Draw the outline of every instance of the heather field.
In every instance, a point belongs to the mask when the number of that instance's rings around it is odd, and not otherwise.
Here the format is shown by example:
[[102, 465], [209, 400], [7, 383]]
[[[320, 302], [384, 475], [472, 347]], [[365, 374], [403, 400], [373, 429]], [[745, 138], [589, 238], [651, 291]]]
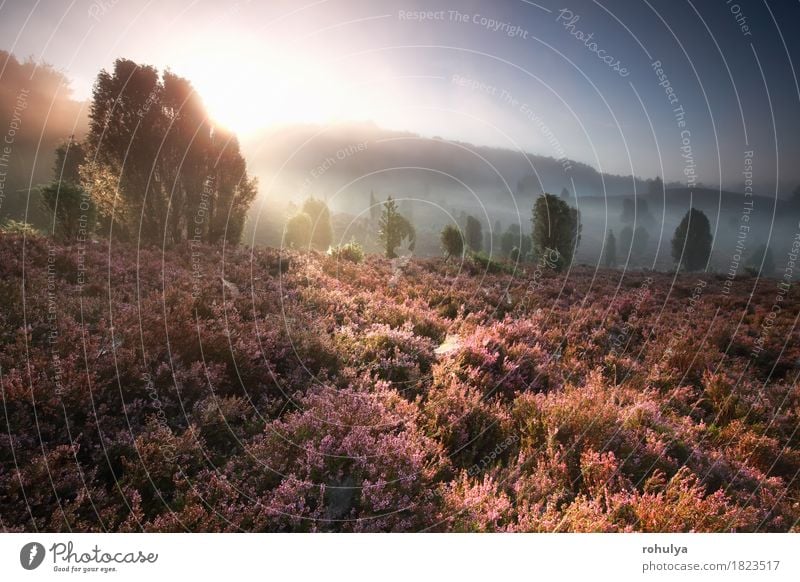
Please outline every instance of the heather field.
[[800, 389], [795, 385], [800, 361], [796, 324], [800, 306], [796, 289], [780, 288], [777, 280], [740, 276], [728, 290], [724, 276], [576, 268], [559, 272], [526, 264], [367, 256], [360, 264], [318, 253], [179, 244], [167, 251], [105, 241], [63, 246], [44, 238], [1, 234], [0, 239], [0, 395], [0, 529], [7, 531], [291, 531], [650, 532], [797, 531], [800, 517]]

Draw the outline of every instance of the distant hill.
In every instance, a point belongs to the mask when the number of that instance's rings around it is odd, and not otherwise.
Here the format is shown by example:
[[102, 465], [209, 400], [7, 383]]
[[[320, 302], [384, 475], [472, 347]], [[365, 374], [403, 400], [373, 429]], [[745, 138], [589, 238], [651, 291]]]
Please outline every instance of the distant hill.
[[601, 173], [587, 164], [528, 153], [421, 136], [412, 133], [381, 129], [372, 123], [324, 127], [309, 125], [289, 126], [261, 133], [244, 141], [250, 167], [261, 179], [262, 193], [280, 198], [301, 198], [308, 194], [328, 197], [339, 210], [355, 211], [372, 189], [381, 195], [445, 198], [470, 204], [509, 204], [511, 195], [530, 200], [544, 190], [559, 193], [565, 186], [572, 190], [573, 183], [580, 196], [619, 195], [646, 187], [642, 179]]

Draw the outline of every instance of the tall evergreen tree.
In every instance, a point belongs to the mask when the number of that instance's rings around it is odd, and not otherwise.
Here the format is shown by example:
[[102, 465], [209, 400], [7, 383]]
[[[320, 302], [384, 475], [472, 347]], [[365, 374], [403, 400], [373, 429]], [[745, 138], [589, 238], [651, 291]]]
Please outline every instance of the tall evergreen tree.
[[534, 205], [532, 217], [533, 232], [532, 237], [534, 255], [540, 257], [546, 254], [552, 255], [552, 250], [557, 252], [557, 268], [562, 268], [571, 263], [576, 249], [580, 241], [580, 234], [581, 228], [579, 215], [576, 209], [569, 206], [566, 202], [551, 194], [545, 193], [537, 199]]
[[390, 195], [383, 205], [383, 210], [382, 215], [379, 221], [379, 239], [385, 250], [385, 254], [387, 258], [396, 258], [396, 248], [401, 245], [404, 241], [408, 241], [408, 248], [413, 251], [416, 237], [415, 230], [409, 221], [399, 212], [397, 204]]
[[702, 269], [707, 265], [710, 256], [712, 240], [709, 220], [703, 212], [692, 207], [685, 215], [676, 229], [671, 244], [672, 255], [678, 267], [691, 271]]

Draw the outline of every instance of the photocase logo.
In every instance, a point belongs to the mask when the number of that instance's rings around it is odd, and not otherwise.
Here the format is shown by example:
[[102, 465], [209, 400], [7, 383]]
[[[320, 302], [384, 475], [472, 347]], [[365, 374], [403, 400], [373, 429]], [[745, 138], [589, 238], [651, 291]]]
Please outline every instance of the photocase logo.
[[40, 566], [45, 557], [45, 549], [42, 544], [35, 542], [30, 542], [23, 546], [20, 552], [20, 562], [23, 568], [27, 570], [33, 570]]

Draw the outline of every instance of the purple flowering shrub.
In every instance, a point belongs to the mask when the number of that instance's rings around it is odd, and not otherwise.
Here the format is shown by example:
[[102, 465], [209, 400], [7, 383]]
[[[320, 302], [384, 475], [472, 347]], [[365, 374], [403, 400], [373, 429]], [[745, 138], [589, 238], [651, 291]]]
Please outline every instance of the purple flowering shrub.
[[434, 358], [434, 344], [429, 338], [416, 335], [411, 324], [408, 323], [399, 328], [392, 328], [386, 324], [374, 324], [362, 331], [346, 328], [339, 330], [336, 335], [338, 351], [348, 364], [378, 380], [384, 380], [388, 382], [400, 392], [410, 395], [418, 391], [423, 384], [423, 378], [429, 375]]
[[775, 311], [775, 281], [742, 277], [724, 294], [722, 277], [635, 273], [574, 267], [567, 273], [492, 270], [429, 259], [338, 261], [319, 253], [240, 248], [178, 246], [164, 251], [102, 241], [63, 247], [43, 238], [1, 234], [0, 251], [0, 529], [14, 531], [797, 531], [800, 512], [800, 390], [795, 381], [800, 363], [800, 345], [794, 323], [800, 304], [793, 288]]

